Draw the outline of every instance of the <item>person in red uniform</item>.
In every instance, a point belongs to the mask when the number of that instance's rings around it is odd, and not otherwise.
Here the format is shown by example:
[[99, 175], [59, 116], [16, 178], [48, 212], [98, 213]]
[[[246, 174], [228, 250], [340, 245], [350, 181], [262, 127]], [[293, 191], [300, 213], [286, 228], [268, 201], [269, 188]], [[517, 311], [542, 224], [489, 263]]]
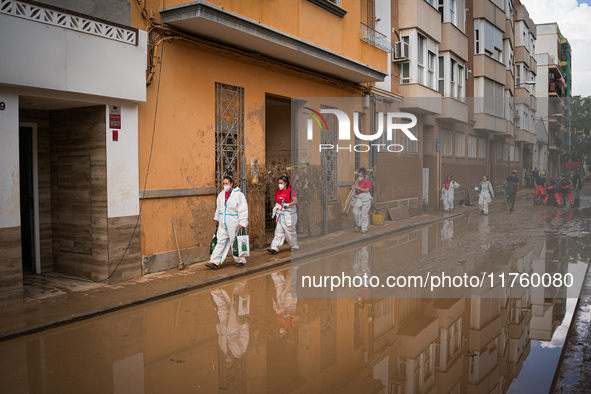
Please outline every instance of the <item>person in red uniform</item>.
[[544, 186], [546, 182], [545, 175], [546, 175], [544, 171], [542, 171], [534, 180], [536, 187], [535, 195], [538, 196], [542, 196], [542, 197], [546, 194], [545, 191]]
[[272, 242], [268, 251], [275, 254], [278, 253], [281, 246], [286, 240], [292, 251], [296, 251], [300, 248], [297, 244], [297, 235], [296, 230], [297, 218], [297, 197], [296, 193], [290, 186], [287, 176], [281, 176], [278, 181], [278, 189], [276, 190], [275, 197], [276, 204], [273, 210], [273, 218], [277, 216], [275, 233]]
[[556, 181], [551, 180], [547, 182], [546, 192], [546, 196], [543, 202], [544, 205], [546, 205], [548, 201], [550, 195], [554, 196], [557, 204], [560, 208], [562, 205], [562, 196], [560, 195], [558, 186]]
[[355, 194], [355, 199], [353, 203], [353, 214], [355, 215], [356, 225], [356, 232], [366, 233], [368, 231], [369, 219], [369, 209], [370, 211], [372, 197], [370, 192], [372, 188], [371, 182], [366, 177], [366, 169], [362, 167], [355, 173], [358, 178]]

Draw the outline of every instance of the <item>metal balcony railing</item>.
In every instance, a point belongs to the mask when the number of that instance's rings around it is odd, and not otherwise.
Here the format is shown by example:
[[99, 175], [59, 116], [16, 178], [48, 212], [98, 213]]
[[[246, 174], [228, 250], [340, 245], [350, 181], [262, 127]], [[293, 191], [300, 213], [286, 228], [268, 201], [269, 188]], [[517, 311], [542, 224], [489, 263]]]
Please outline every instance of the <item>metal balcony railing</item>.
[[562, 88], [555, 82], [550, 82], [549, 87], [549, 92], [552, 93], [556, 93], [557, 96], [562, 97]]
[[360, 39], [365, 42], [375, 47], [388, 53], [390, 53], [392, 49], [387, 37], [383, 34], [378, 32], [374, 29], [361, 22], [360, 31]]

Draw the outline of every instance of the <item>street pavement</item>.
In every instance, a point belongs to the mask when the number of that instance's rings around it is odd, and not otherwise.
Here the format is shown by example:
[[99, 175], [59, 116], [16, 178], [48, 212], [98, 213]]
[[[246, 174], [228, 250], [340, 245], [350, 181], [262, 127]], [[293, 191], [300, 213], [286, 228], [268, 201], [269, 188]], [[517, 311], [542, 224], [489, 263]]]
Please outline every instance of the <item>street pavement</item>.
[[[112, 285], [100, 285], [72, 279], [68, 285], [63, 283], [68, 281], [57, 274], [39, 278], [37, 291], [28, 292], [39, 297], [24, 303], [0, 308], [0, 341], [95, 316], [139, 304], [260, 272], [290, 262], [292, 257], [287, 248], [280, 253], [276, 255], [270, 255], [264, 250], [254, 250], [246, 266], [236, 268], [229, 258], [220, 270], [209, 270], [204, 266], [204, 262], [194, 264], [181, 271], [171, 270], [152, 274]], [[443, 220], [447, 220], [479, 211], [477, 207], [456, 207], [452, 213], [430, 212], [404, 220], [393, 222], [387, 222], [381, 226], [370, 226], [370, 230], [367, 234], [361, 235], [350, 230], [335, 232], [325, 236], [302, 239], [300, 243], [301, 249], [297, 257], [305, 258], [320, 252], [324, 252], [392, 234], [396, 234]], [[531, 207], [532, 190], [525, 190], [518, 193], [517, 210], [521, 205]], [[496, 198], [491, 205], [491, 216], [508, 213], [500, 210], [501, 198]], [[29, 286], [36, 286], [34, 280]], [[60, 282], [52, 288], [52, 283]], [[538, 207], [541, 211], [546, 208]]]

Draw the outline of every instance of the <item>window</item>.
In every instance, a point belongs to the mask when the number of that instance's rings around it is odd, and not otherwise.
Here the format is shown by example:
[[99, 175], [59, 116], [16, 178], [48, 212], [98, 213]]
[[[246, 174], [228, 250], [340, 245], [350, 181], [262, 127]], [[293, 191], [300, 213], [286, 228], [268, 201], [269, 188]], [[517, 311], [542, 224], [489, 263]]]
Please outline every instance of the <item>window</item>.
[[464, 90], [464, 67], [458, 65], [458, 96], [460, 99], [464, 99], [465, 95]]
[[418, 34], [418, 83], [425, 85], [425, 61], [427, 45], [427, 40], [423, 35]]
[[475, 159], [477, 158], [477, 142], [478, 138], [472, 135], [468, 136], [468, 158]]
[[502, 158], [507, 157], [503, 155], [503, 145], [505, 145], [501, 142], [497, 141], [496, 146], [496, 160], [499, 161], [504, 161], [504, 159]]
[[520, 158], [520, 150], [517, 146], [515, 150], [515, 162], [519, 162]]
[[455, 156], [458, 157], [465, 157], [465, 134], [463, 133], [456, 132], [455, 135]]
[[510, 145], [509, 148], [509, 161], [513, 162], [514, 160], [514, 155], [515, 147], [514, 145]]
[[437, 57], [433, 52], [429, 51], [428, 54], [428, 64], [429, 84], [429, 88], [434, 89], [436, 89], [436, 84], [435, 77], [436, 67]]
[[441, 23], [444, 23], [444, 0], [438, 0], [438, 10], [441, 15]]
[[485, 54], [503, 63], [503, 32], [485, 19], [474, 19], [475, 33], [475, 54]]
[[445, 81], [444, 78], [445, 74], [444, 63], [444, 57], [440, 55], [439, 60], [438, 81], [438, 91], [443, 95], [445, 95], [444, 88], [445, 84], [444, 86]]
[[455, 25], [457, 25], [457, 11], [456, 13], [457, 5], [457, 0], [450, 0], [450, 22], [454, 24]]
[[486, 156], [487, 143], [486, 139], [482, 138], [478, 138], [478, 158], [481, 159], [486, 159], [487, 155]]
[[521, 83], [521, 66], [522, 65], [518, 64], [515, 69], [516, 71], [516, 87], [520, 87], [519, 86]]
[[[410, 83], [410, 62], [406, 62], [401, 64], [401, 84], [406, 84]], [[404, 42], [408, 44], [409, 42], [409, 37], [407, 36], [402, 36], [401, 39]]]
[[483, 111], [488, 114], [500, 117], [504, 117], [504, 106], [505, 102], [504, 95], [504, 86], [493, 81], [487, 78], [475, 78], [475, 97], [481, 97], [484, 105]]
[[509, 156], [509, 147], [507, 143], [503, 144], [503, 154], [502, 159], [503, 161], [507, 161]]
[[216, 186], [221, 187], [223, 177], [229, 175], [238, 180], [243, 169], [244, 155], [244, 146], [243, 142], [244, 130], [244, 88], [216, 82], [215, 87], [216, 98], [215, 103], [215, 134], [216, 164], [215, 162]]
[[[401, 132], [401, 144], [404, 148], [403, 152], [408, 153], [418, 153], [418, 139], [414, 141], [408, 138], [404, 132]], [[415, 127], [411, 129], [408, 130], [416, 137], [417, 137], [417, 135], [418, 129], [419, 128]]]
[[401, 75], [402, 73], [401, 82], [402, 84], [406, 84], [410, 83], [410, 66], [409, 62], [407, 62], [401, 64]]
[[450, 71], [451, 73], [451, 97], [457, 97], [456, 77], [456, 66], [457, 62], [455, 60], [451, 59]]
[[453, 146], [452, 148], [453, 140], [453, 132], [450, 130], [443, 129], [442, 132], [442, 154], [446, 156], [452, 156], [453, 154]]

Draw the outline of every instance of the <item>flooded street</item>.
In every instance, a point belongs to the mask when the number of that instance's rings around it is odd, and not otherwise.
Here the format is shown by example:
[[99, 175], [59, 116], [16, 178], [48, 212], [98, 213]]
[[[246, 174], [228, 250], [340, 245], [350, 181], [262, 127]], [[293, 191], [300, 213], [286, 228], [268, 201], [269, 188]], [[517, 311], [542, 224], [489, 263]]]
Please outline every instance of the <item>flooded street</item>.
[[[549, 392], [591, 253], [590, 215], [588, 211], [526, 208], [511, 213], [498, 210], [489, 216], [474, 214], [444, 221], [426, 227], [408, 231], [312, 259], [286, 265], [209, 287], [0, 343], [0, 391], [8, 393], [211, 393], [215, 392], [232, 393], [384, 393]], [[378, 291], [370, 288], [342, 289], [329, 296], [312, 298], [305, 290], [293, 291], [302, 272], [406, 273], [443, 271], [452, 273], [515, 272], [573, 274], [573, 286], [515, 288], [469, 289], [464, 297], [443, 298], [417, 290]]]

